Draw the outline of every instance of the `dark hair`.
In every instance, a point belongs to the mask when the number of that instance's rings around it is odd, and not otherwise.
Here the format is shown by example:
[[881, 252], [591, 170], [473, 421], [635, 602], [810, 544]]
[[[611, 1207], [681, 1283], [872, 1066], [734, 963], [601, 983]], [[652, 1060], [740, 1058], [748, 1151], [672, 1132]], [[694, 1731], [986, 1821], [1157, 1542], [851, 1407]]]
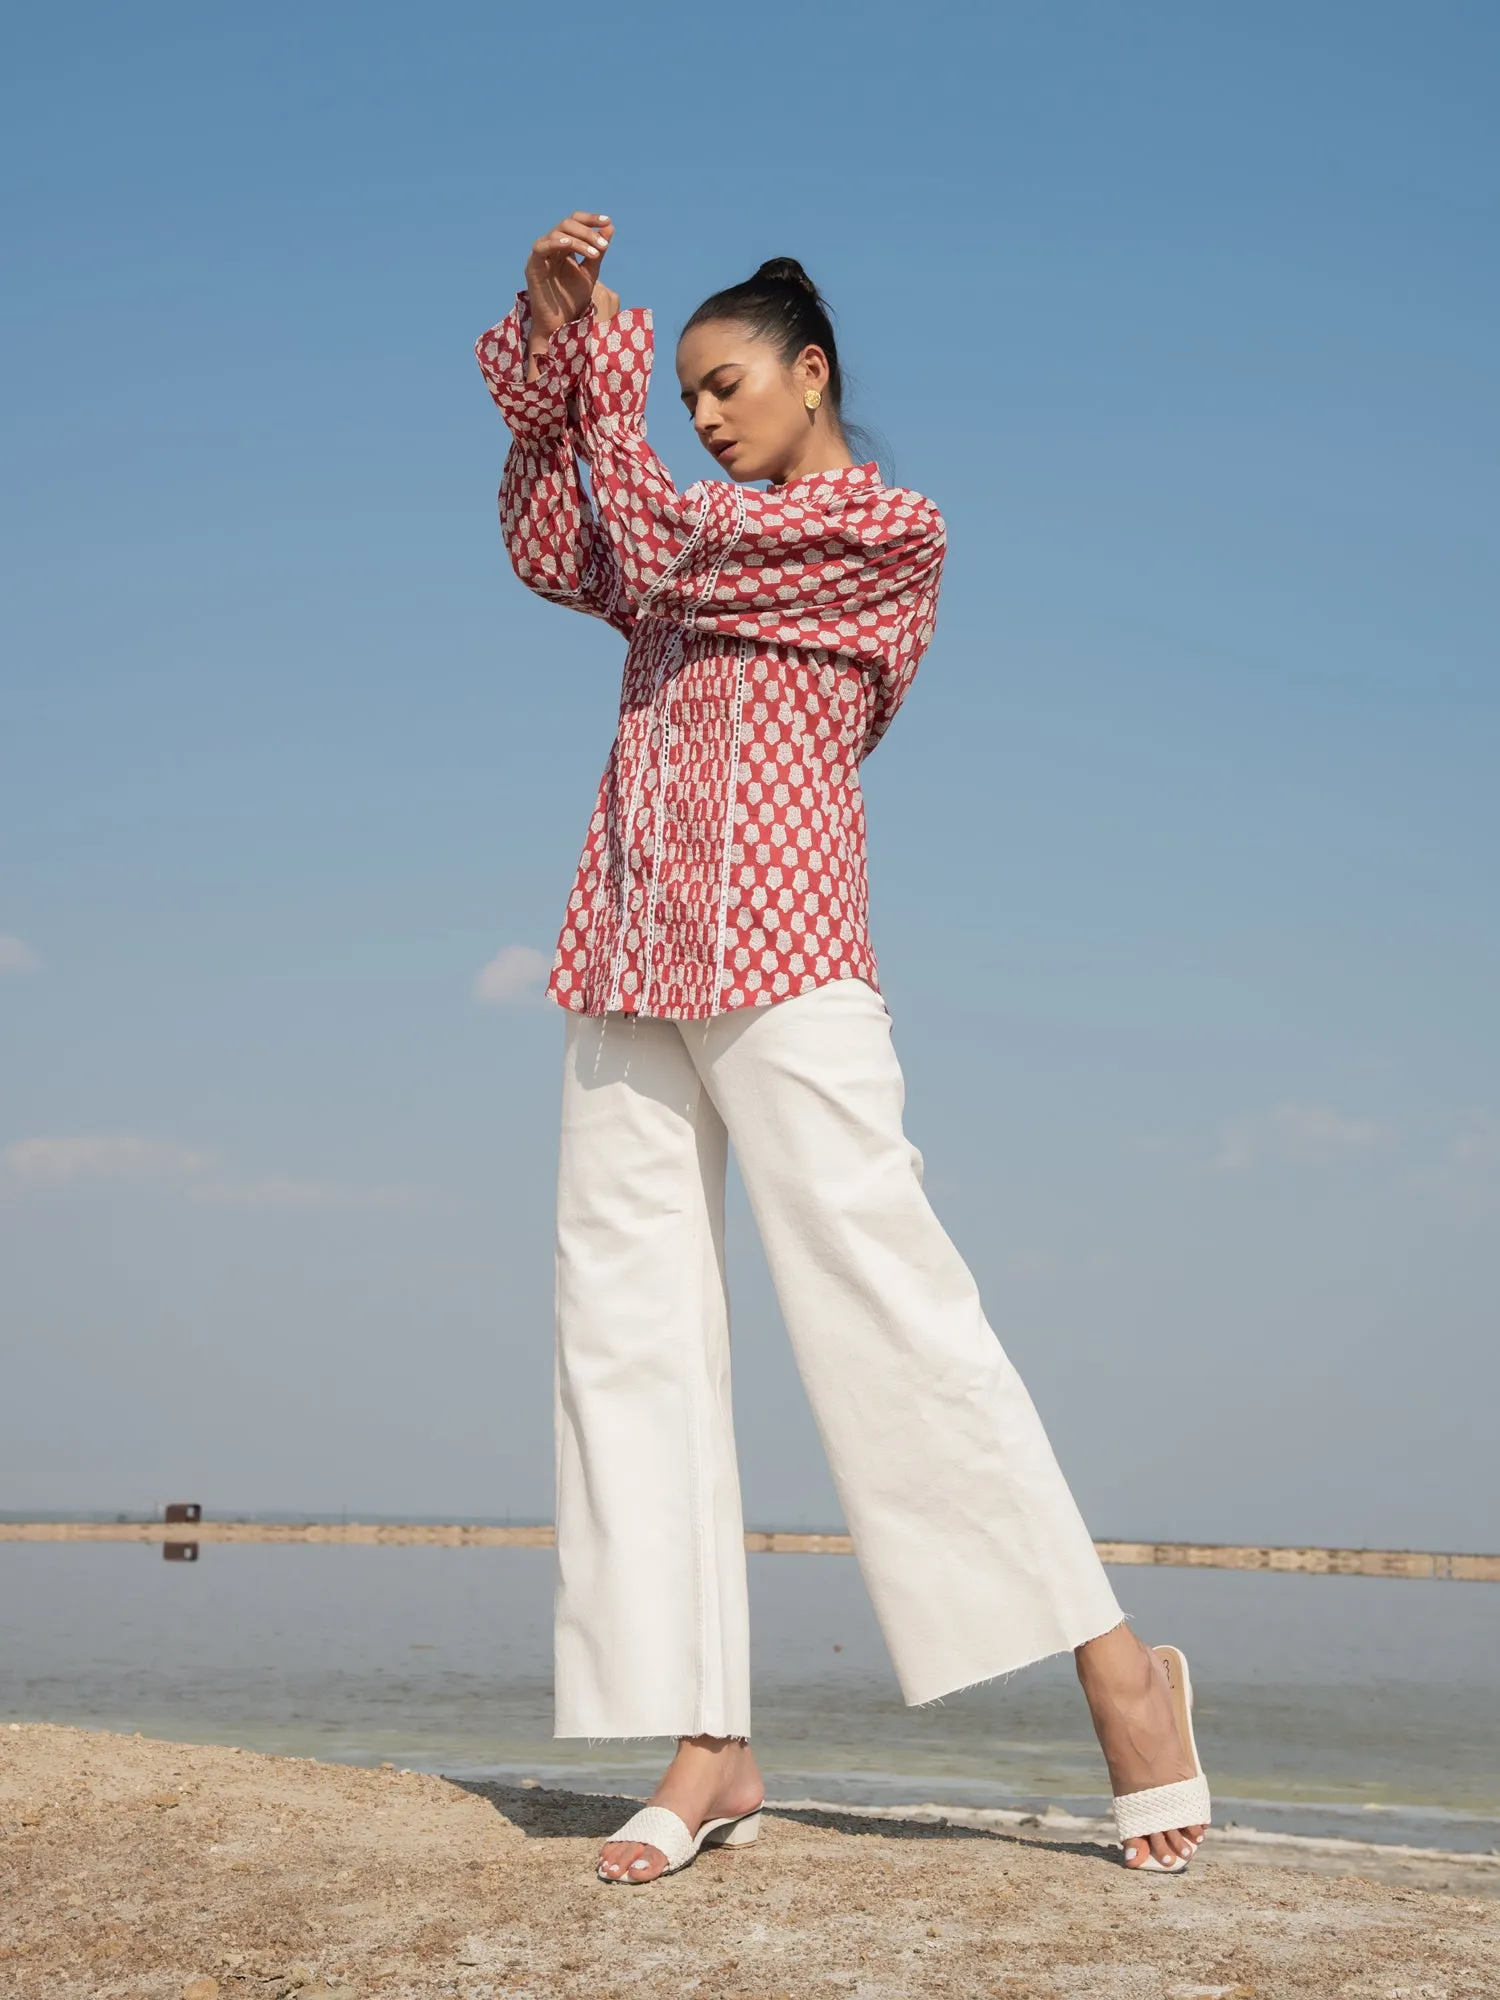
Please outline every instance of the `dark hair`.
[[793, 258], [772, 258], [761, 264], [751, 278], [713, 294], [691, 315], [682, 332], [712, 321], [733, 321], [760, 337], [777, 343], [782, 361], [789, 365], [807, 345], [817, 345], [826, 355], [830, 369], [826, 394], [836, 421], [842, 430], [843, 380], [830, 308], [801, 264]]

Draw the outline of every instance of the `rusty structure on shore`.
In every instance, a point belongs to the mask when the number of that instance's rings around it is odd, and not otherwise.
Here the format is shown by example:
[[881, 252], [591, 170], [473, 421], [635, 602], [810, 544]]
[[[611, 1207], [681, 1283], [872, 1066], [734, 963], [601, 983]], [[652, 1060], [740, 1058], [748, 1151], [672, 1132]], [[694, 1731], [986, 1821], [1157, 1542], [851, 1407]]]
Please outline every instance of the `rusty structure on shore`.
[[[1319, 1547], [1263, 1546], [1100, 1540], [1095, 1545], [1105, 1565], [1204, 1568], [1300, 1574], [1500, 1583], [1500, 1555]], [[371, 1522], [290, 1522], [194, 1519], [193, 1538], [199, 1544], [313, 1544], [362, 1546], [551, 1548], [555, 1538], [551, 1525]], [[0, 1521], [0, 1540], [27, 1542], [180, 1543], [182, 1526], [164, 1521], [54, 1521]], [[749, 1531], [744, 1540], [749, 1553], [851, 1555], [852, 1537], [843, 1533]]]

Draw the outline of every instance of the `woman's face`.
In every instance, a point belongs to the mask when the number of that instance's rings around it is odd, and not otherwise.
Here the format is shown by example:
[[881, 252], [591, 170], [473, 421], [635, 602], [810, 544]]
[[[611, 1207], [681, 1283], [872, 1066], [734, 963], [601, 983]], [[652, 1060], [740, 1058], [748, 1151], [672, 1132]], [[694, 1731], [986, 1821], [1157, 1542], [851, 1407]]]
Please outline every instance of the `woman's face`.
[[683, 400], [701, 442], [729, 478], [738, 482], [768, 479], [780, 483], [806, 456], [813, 432], [827, 424], [827, 407], [809, 413], [804, 400], [807, 390], [827, 387], [828, 363], [820, 347], [808, 346], [789, 365], [782, 360], [776, 345], [731, 321], [711, 321], [687, 330], [677, 346], [677, 368]]

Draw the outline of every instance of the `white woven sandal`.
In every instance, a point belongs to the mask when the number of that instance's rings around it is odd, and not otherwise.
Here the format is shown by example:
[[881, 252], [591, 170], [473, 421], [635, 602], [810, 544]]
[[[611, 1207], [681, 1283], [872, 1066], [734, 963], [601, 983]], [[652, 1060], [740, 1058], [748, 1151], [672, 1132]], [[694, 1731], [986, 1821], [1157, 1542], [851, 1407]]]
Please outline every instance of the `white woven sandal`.
[[[1113, 1798], [1114, 1815], [1121, 1846], [1154, 1833], [1164, 1833], [1191, 1825], [1209, 1825], [1211, 1814], [1210, 1792], [1197, 1750], [1192, 1721], [1192, 1687], [1186, 1657], [1176, 1648], [1165, 1644], [1151, 1649], [1166, 1669], [1179, 1735], [1190, 1751], [1196, 1769], [1193, 1778]], [[1181, 1873], [1187, 1866], [1192, 1854], [1175, 1856], [1170, 1864], [1150, 1855], [1139, 1865], [1138, 1872]]]
[[[688, 1866], [704, 1846], [738, 1846], [752, 1843], [759, 1833], [760, 1807], [746, 1814], [708, 1820], [692, 1835], [684, 1821], [668, 1808], [648, 1805], [632, 1816], [605, 1844], [624, 1841], [641, 1843], [658, 1849], [668, 1861], [661, 1875], [668, 1875]], [[629, 1869], [618, 1875], [607, 1875], [601, 1865], [596, 1871], [600, 1879], [609, 1884], [660, 1880], [662, 1876], [634, 1877]]]

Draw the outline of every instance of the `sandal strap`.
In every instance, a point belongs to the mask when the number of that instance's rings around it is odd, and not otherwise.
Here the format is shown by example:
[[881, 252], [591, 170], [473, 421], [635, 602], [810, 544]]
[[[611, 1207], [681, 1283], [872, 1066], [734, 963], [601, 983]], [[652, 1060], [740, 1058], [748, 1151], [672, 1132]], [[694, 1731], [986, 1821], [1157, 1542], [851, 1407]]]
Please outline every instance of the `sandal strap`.
[[648, 1805], [637, 1812], [615, 1833], [609, 1837], [610, 1841], [634, 1841], [657, 1848], [665, 1857], [669, 1869], [677, 1868], [693, 1856], [694, 1841], [684, 1821], [670, 1809]]
[[1211, 1802], [1207, 1780], [1200, 1774], [1194, 1778], [1113, 1798], [1113, 1806], [1117, 1830], [1121, 1840], [1156, 1833], [1163, 1833], [1190, 1825], [1206, 1825], [1210, 1822]]

